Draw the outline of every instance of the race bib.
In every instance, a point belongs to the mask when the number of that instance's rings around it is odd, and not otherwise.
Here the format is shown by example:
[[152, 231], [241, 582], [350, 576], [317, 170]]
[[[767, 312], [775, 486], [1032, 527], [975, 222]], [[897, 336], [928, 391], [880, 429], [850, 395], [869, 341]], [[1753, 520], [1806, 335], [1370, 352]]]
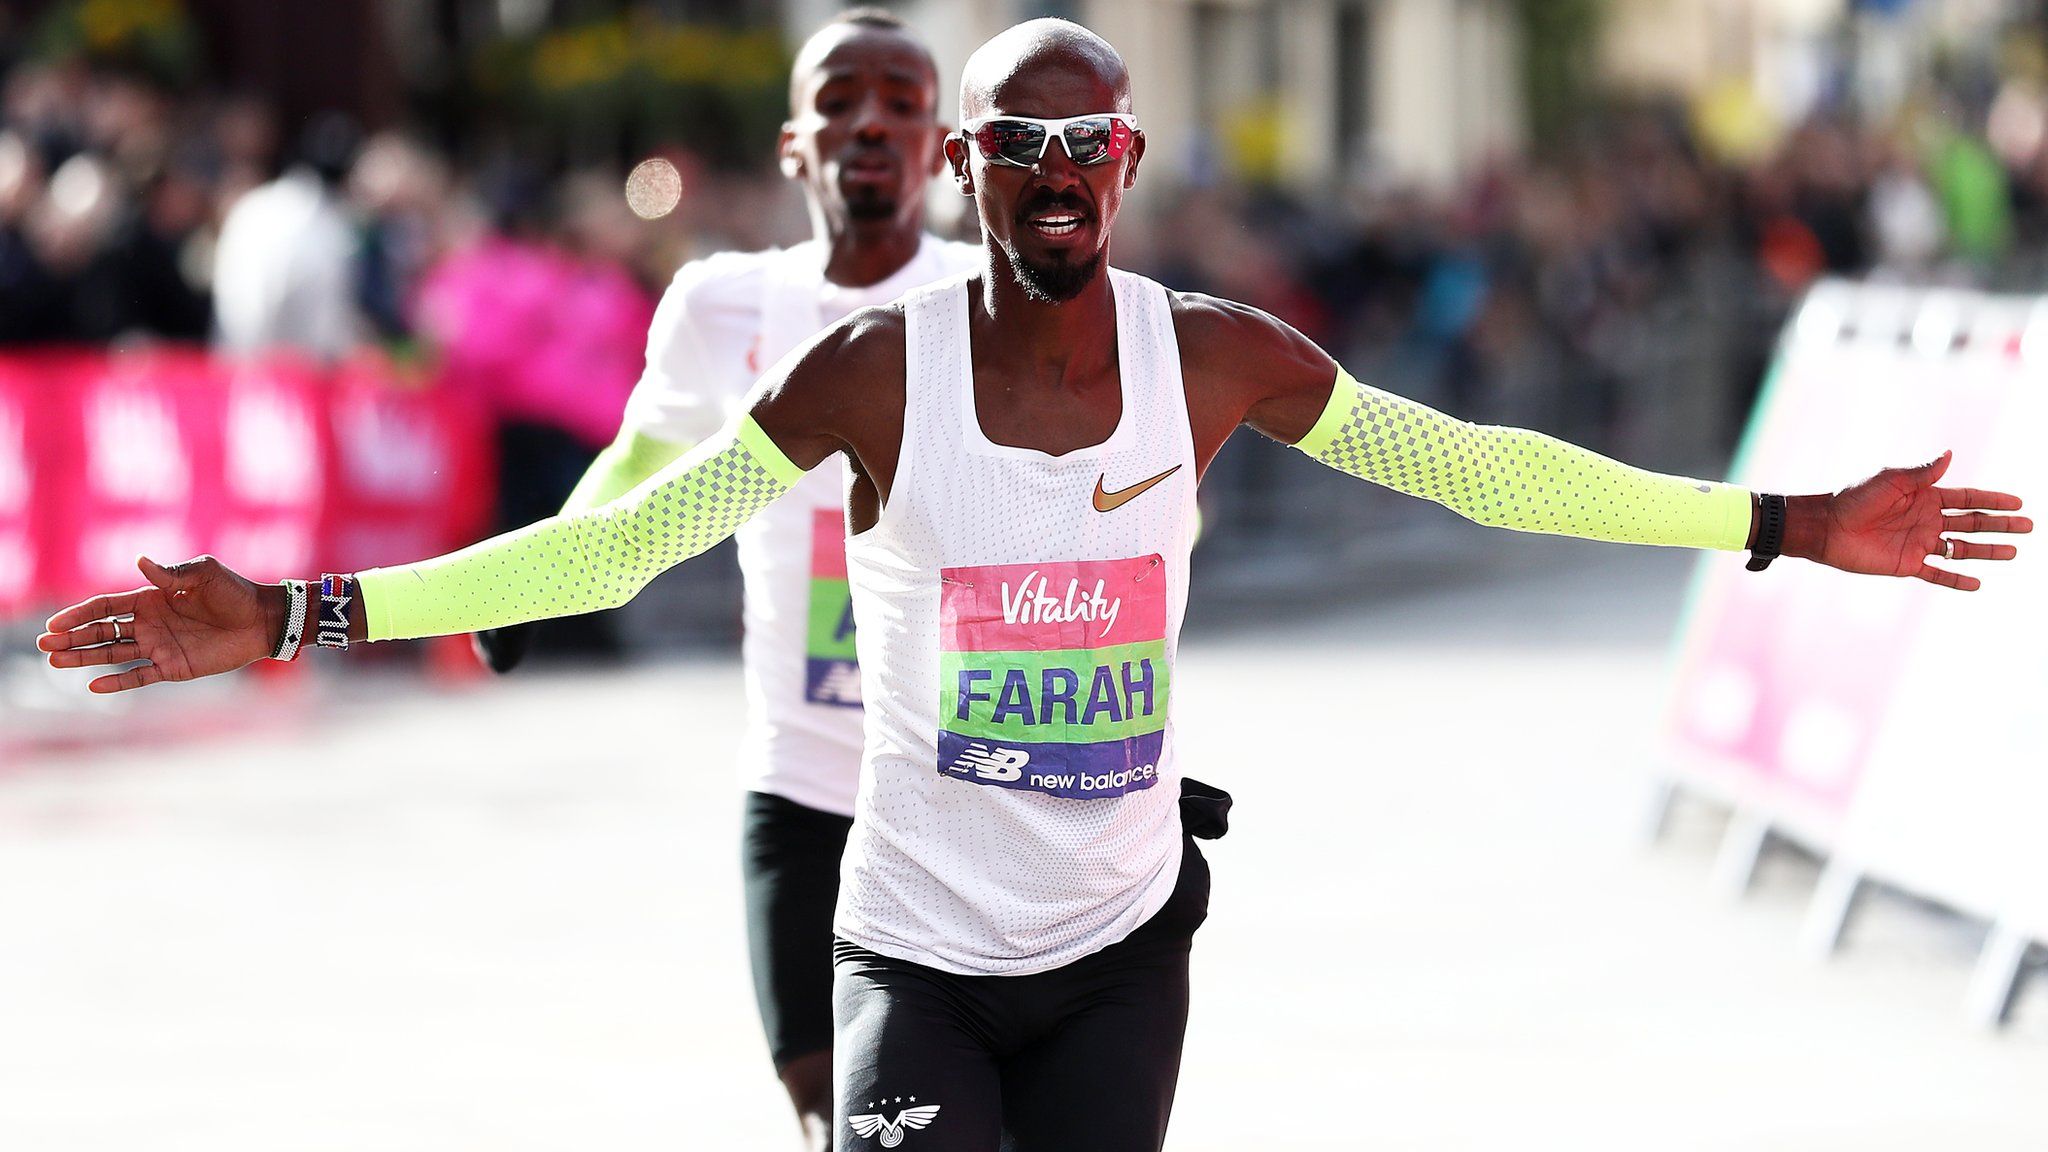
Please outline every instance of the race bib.
[[1118, 560], [945, 568], [941, 574], [941, 686], [938, 763], [940, 774], [971, 782], [1079, 799], [1115, 797], [1156, 784], [1167, 715], [1170, 673], [1165, 654], [1167, 582], [1160, 556]]
[[811, 573], [806, 636], [806, 665], [805, 698], [809, 703], [860, 708], [862, 699], [855, 643], [855, 633], [844, 547], [843, 514], [835, 509], [817, 509], [813, 515], [810, 569]]

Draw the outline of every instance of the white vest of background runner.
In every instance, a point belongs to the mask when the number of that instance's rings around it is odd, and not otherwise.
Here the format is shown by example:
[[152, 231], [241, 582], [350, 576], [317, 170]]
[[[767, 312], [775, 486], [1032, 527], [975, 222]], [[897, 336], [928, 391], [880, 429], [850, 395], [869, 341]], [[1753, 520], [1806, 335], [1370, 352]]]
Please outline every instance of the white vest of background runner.
[[903, 441], [891, 493], [878, 524], [846, 543], [869, 728], [865, 766], [843, 872], [836, 932], [871, 951], [962, 974], [1025, 974], [1061, 966], [1121, 940], [1166, 902], [1177, 879], [1182, 841], [1170, 708], [1172, 668], [1186, 601], [1196, 510], [1196, 472], [1177, 344], [1166, 291], [1152, 280], [1111, 269], [1123, 406], [1107, 441], [1060, 455], [990, 442], [975, 414], [965, 277], [906, 294], [907, 381]]
[[[863, 739], [859, 676], [855, 665], [843, 558], [845, 465], [837, 459], [814, 470], [737, 533], [738, 556], [744, 580], [743, 655], [748, 712], [738, 760], [744, 787], [839, 815], [852, 815]], [[738, 414], [759, 376], [788, 353], [856, 309], [888, 302], [912, 288], [980, 266], [982, 249], [926, 236], [911, 262], [880, 284], [860, 289], [834, 285], [823, 277], [825, 246], [815, 241], [766, 252], [723, 253], [685, 265], [665, 292], [650, 331], [646, 368], [625, 410], [625, 430], [676, 444], [697, 444]]]

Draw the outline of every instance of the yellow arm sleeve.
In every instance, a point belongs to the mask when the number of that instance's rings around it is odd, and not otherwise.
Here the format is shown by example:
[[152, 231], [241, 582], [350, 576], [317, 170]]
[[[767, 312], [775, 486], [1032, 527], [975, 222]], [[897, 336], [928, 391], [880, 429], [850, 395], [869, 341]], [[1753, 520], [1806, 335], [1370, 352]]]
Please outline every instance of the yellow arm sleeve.
[[441, 557], [405, 566], [367, 570], [358, 574], [369, 639], [375, 641], [459, 633], [620, 606], [662, 571], [715, 545], [794, 484], [801, 474], [751, 418], [745, 416], [616, 500], [576, 514], [554, 517]]
[[1329, 403], [1315, 425], [1295, 447], [1333, 468], [1398, 491], [1437, 502], [1478, 523], [1495, 527], [1616, 542], [1736, 550], [1747, 546], [1753, 496], [1743, 488], [1641, 470], [1546, 435], [1524, 429], [1474, 425], [1359, 382], [1340, 368]]
[[623, 433], [597, 456], [560, 509], [563, 516], [579, 513], [610, 502], [646, 480], [686, 452], [689, 446], [630, 432]]

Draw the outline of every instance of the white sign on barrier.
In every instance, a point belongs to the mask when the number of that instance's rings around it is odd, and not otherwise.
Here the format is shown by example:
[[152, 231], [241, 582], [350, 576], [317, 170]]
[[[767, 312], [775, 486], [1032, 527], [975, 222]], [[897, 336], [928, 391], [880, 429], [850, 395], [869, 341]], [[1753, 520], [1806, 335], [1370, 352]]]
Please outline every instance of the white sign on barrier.
[[[1681, 638], [1666, 727], [1671, 768], [1680, 782], [1728, 800], [1822, 851], [1832, 845], [1871, 753], [1873, 739], [1896, 693], [1901, 638], [1915, 633], [1934, 589], [1918, 582], [1853, 579], [1809, 565], [1782, 561], [1763, 574], [1750, 573], [1725, 555], [1703, 557]], [[1812, 292], [1790, 326], [1731, 478], [1754, 489], [1791, 493], [1823, 492], [1865, 477], [1882, 465], [1921, 463], [1952, 447], [1965, 470], [1982, 469], [1989, 424], [1978, 415], [1999, 396], [1990, 385], [1968, 387], [1946, 377], [1942, 357], [1920, 349], [1934, 335], [1916, 321], [1921, 293], [1829, 283]]]
[[[1965, 596], [1931, 596], [1920, 627], [1901, 644], [1899, 698], [1912, 704], [1886, 714], [1837, 846], [1837, 867], [1901, 887], [1991, 921], [2022, 937], [2048, 941], [2048, 563], [2033, 541], [2020, 539], [2021, 560], [1985, 571], [1982, 591]], [[1984, 415], [1991, 434], [1981, 467], [1973, 464], [1961, 482], [1979, 481], [2048, 502], [2048, 303], [1978, 297], [1973, 338], [1950, 369], [1970, 393], [1996, 392], [2004, 402]]]
[[[2018, 968], [2013, 940], [2048, 940], [2048, 561], [2021, 538], [2019, 563], [1980, 567], [1984, 590], [1966, 595], [1911, 581], [1852, 579], [1807, 565], [1779, 564], [1760, 576], [1718, 557], [1703, 560], [1681, 636], [1666, 731], [1675, 782], [1728, 799], [1755, 825], [1786, 831], [1834, 857], [1807, 934], [1829, 947], [1857, 880], [1873, 877], [2000, 923], [2005, 968]], [[1755, 489], [1785, 492], [1824, 491], [1859, 478], [1879, 465], [1919, 463], [1952, 448], [1957, 460], [1942, 486], [1999, 488], [2048, 503], [2048, 299], [1828, 282], [1812, 291], [1788, 329], [1771, 382], [1754, 415], [1732, 478]]]

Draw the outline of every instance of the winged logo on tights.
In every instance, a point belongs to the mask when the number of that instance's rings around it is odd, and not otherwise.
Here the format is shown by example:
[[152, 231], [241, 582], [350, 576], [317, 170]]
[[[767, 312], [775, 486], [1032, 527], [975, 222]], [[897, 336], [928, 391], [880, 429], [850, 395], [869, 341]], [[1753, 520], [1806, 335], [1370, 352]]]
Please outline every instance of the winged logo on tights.
[[885, 1148], [894, 1148], [901, 1144], [907, 1130], [922, 1129], [928, 1126], [940, 1110], [940, 1105], [933, 1104], [907, 1108], [899, 1112], [893, 1121], [880, 1114], [849, 1115], [848, 1122], [858, 1136], [865, 1137], [880, 1135], [880, 1145]]

